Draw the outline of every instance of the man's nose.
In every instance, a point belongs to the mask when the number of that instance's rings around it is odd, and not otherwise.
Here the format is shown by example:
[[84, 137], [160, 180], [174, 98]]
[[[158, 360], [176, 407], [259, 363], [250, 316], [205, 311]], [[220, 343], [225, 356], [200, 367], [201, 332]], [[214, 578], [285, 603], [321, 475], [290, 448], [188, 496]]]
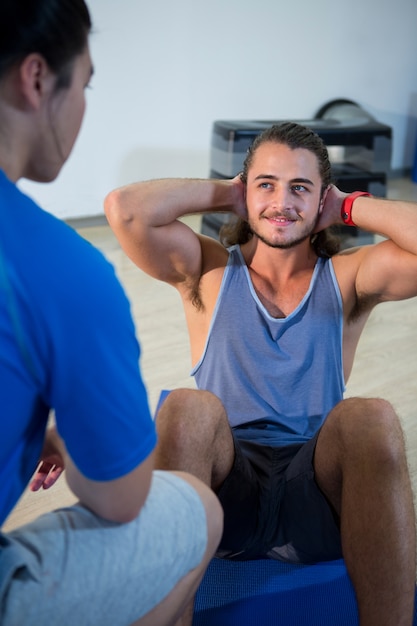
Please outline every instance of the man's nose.
[[289, 207], [290, 203], [290, 194], [287, 188], [281, 186], [277, 186], [274, 191], [272, 200], [273, 206], [280, 210], [283, 210]]

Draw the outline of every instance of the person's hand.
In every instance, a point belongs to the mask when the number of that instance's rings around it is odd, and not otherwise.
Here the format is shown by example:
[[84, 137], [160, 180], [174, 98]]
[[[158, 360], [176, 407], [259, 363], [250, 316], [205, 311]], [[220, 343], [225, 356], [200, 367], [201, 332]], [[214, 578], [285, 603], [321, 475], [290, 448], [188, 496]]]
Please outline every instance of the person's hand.
[[339, 190], [335, 185], [330, 185], [324, 193], [324, 202], [323, 207], [315, 228], [315, 232], [319, 232], [331, 226], [343, 223], [342, 222], [341, 217], [341, 208], [344, 199], [348, 194]]
[[237, 216], [246, 221], [247, 221], [246, 191], [246, 186], [243, 182], [240, 173], [231, 180], [234, 190], [234, 202], [233, 211]]
[[55, 428], [54, 426], [46, 432], [44, 444], [40, 459], [39, 464], [30, 483], [29, 487], [31, 491], [37, 491], [40, 489], [48, 489], [54, 485], [64, 470], [64, 460], [61, 452], [62, 448], [60, 444], [60, 439]]

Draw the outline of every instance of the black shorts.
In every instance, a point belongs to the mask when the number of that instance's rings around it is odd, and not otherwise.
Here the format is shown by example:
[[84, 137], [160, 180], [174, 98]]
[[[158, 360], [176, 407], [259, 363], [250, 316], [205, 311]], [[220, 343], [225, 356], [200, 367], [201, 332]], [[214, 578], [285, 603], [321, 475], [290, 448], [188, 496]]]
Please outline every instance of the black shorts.
[[234, 433], [235, 459], [233, 468], [218, 494], [224, 510], [224, 531], [217, 555], [223, 558], [242, 560], [270, 557], [298, 563], [308, 563], [337, 559], [342, 557], [339, 520], [316, 483], [314, 473], [313, 460], [318, 434], [307, 443], [278, 447], [274, 447], [239, 438], [238, 434]]

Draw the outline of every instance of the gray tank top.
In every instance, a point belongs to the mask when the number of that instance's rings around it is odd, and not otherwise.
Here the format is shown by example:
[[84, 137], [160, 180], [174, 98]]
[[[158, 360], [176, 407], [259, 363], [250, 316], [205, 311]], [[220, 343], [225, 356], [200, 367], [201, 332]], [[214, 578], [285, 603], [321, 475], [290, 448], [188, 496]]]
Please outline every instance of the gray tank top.
[[229, 248], [229, 256], [202, 357], [192, 371], [198, 388], [209, 390], [221, 399], [225, 407], [232, 427], [239, 427], [239, 436], [275, 444], [284, 445], [306, 441], [314, 435], [331, 409], [342, 399], [345, 390], [342, 359], [342, 336], [343, 324], [342, 301], [331, 260], [318, 258], [308, 291], [296, 309], [285, 318], [275, 318], [270, 315], [257, 296], [239, 246]]

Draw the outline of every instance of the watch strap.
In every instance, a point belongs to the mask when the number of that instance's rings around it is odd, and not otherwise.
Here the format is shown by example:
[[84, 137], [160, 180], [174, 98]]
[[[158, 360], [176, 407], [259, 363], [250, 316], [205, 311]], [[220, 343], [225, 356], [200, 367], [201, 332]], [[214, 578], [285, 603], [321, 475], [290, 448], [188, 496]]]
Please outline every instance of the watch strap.
[[341, 217], [344, 223], [345, 224], [351, 226], [356, 226], [353, 220], [351, 215], [353, 203], [355, 199], [361, 196], [370, 196], [371, 194], [367, 192], [357, 191], [350, 194], [343, 200], [341, 208]]

